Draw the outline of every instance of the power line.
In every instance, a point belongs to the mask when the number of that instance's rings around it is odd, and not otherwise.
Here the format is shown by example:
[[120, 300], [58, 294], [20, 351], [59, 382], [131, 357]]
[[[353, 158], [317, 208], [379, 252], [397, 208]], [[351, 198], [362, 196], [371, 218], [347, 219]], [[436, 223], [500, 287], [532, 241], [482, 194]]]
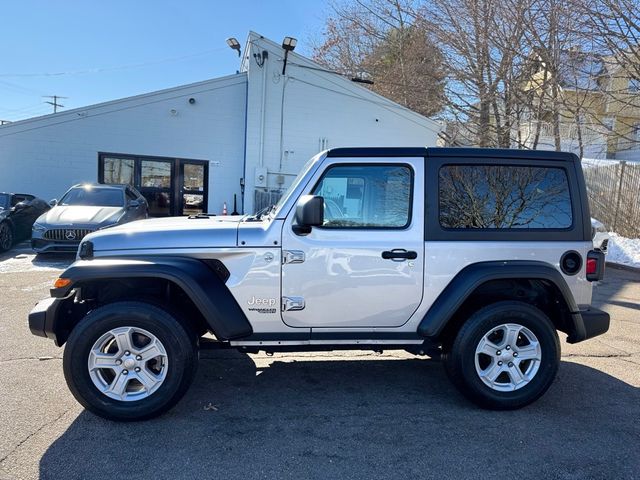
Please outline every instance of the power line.
[[116, 71], [149, 66], [176, 61], [188, 59], [213, 53], [228, 48], [226, 47], [222, 47], [192, 54], [176, 57], [172, 57], [158, 60], [135, 64], [128, 64], [110, 67], [103, 67], [73, 71], [49, 72], [19, 73], [0, 73], [0, 77], [49, 77], [60, 76], [77, 75], [108, 72], [112, 71]]
[[64, 105], [58, 103], [58, 99], [67, 99], [68, 97], [54, 95], [50, 96], [45, 96], [45, 98], [50, 98], [54, 101], [47, 101], [43, 102], [53, 106], [53, 113], [57, 113], [57, 108], [60, 107], [64, 108]]

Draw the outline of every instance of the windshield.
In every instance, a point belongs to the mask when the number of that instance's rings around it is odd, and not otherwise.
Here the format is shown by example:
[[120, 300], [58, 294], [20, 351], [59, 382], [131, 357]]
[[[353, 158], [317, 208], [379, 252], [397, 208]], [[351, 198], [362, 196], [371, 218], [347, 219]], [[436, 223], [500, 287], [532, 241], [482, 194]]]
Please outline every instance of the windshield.
[[286, 190], [277, 203], [271, 210], [271, 212], [274, 212], [274, 217], [278, 217], [280, 213], [280, 210], [286, 202], [302, 181], [307, 175], [319, 157], [318, 154], [307, 161], [297, 176], [292, 183]]
[[10, 207], [10, 195], [6, 194], [0, 194], [0, 209], [9, 209]]
[[65, 206], [99, 206], [120, 207], [124, 206], [124, 196], [122, 191], [114, 188], [86, 187], [75, 187], [67, 192], [58, 204]]

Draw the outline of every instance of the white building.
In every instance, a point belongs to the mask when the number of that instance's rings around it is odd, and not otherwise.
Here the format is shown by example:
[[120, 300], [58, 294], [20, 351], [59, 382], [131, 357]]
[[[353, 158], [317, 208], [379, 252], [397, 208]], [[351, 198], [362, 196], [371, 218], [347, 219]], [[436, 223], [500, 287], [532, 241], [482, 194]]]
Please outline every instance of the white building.
[[342, 76], [324, 71], [321, 66], [293, 52], [289, 53], [284, 74], [284, 50], [280, 45], [251, 32], [237, 74], [12, 123], [0, 127], [0, 191], [31, 193], [46, 199], [57, 198], [72, 184], [84, 182], [131, 183], [149, 199], [152, 215], [179, 215], [201, 209], [213, 213], [221, 213], [225, 202], [232, 214], [234, 193], [238, 200], [238, 211], [247, 213], [275, 197], [290, 183], [306, 160], [321, 150], [341, 146], [434, 146], [439, 132], [438, 124], [387, 99]]

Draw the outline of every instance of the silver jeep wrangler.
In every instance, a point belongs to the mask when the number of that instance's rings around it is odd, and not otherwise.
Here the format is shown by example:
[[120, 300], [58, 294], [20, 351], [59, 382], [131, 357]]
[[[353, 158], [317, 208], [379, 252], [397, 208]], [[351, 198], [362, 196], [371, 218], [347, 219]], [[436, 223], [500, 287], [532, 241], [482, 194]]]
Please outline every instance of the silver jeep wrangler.
[[593, 249], [589, 207], [579, 158], [568, 153], [510, 150], [416, 148], [343, 148], [326, 151], [310, 160], [278, 204], [259, 215], [149, 219], [103, 230], [86, 236], [78, 251], [78, 260], [59, 277], [49, 298], [37, 304], [28, 319], [31, 332], [65, 346], [63, 367], [70, 390], [85, 408], [103, 417], [119, 420], [138, 420], [157, 416], [178, 402], [195, 376], [199, 348], [234, 348], [244, 352], [355, 349], [398, 349], [442, 359], [449, 377], [465, 396], [483, 408], [516, 409], [535, 401], [552, 385], [560, 363], [559, 329], [572, 344], [607, 332], [610, 315], [591, 307], [592, 282], [603, 278], [604, 253]]

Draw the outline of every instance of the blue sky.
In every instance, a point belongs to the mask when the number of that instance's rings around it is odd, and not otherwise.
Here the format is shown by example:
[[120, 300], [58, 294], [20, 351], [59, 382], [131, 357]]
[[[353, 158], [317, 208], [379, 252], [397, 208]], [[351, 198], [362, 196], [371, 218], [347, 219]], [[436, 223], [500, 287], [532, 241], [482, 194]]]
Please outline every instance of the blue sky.
[[51, 112], [51, 107], [43, 103], [47, 94], [70, 97], [61, 101], [67, 109], [234, 73], [240, 65], [236, 54], [226, 46], [225, 39], [233, 35], [243, 44], [250, 29], [278, 42], [286, 35], [298, 38], [297, 52], [308, 55], [311, 51], [310, 40], [319, 37], [328, 9], [326, 2], [307, 0], [246, 0], [224, 1], [186, 0], [180, 1], [152, 0], [67, 0], [63, 1], [7, 0], [0, 5], [0, 120], [16, 120]]

